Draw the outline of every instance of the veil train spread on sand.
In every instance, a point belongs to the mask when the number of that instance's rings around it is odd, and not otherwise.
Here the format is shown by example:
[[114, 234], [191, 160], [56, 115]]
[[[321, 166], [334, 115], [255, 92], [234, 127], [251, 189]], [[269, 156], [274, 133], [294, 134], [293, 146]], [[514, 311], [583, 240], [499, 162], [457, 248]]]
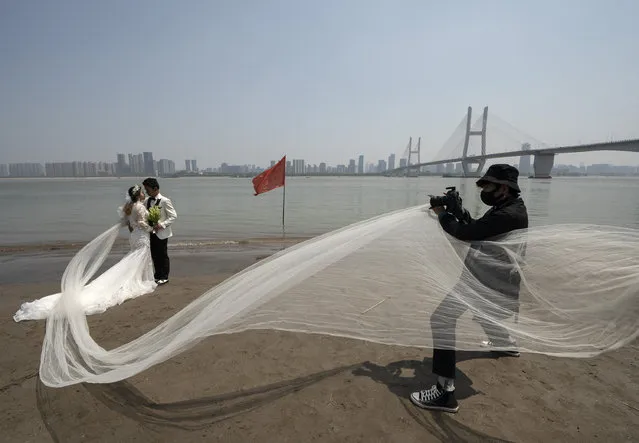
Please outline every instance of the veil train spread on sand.
[[[155, 282], [150, 247], [150, 240], [148, 232], [140, 229], [134, 229], [129, 236], [130, 251], [120, 260], [88, 284], [83, 285], [82, 293], [77, 295], [78, 301], [87, 315], [102, 313], [108, 309], [125, 301], [153, 292], [157, 286]], [[16, 322], [27, 320], [37, 320], [46, 319], [54, 309], [62, 294], [57, 293], [32, 301], [23, 303], [13, 317]], [[108, 255], [123, 225], [119, 224], [109, 229], [99, 237], [100, 244], [104, 246]], [[107, 255], [99, 257], [98, 267], [102, 264]], [[118, 211], [120, 218], [125, 217], [121, 207]], [[96, 273], [97, 269], [91, 272], [91, 276]]]
[[[449, 304], [439, 309], [437, 321], [445, 321], [449, 312], [452, 325], [460, 308], [468, 311], [456, 320], [456, 334], [448, 334], [437, 346], [462, 350], [481, 350], [482, 324], [490, 323], [507, 330], [521, 351], [568, 357], [590, 357], [622, 346], [639, 336], [639, 230], [593, 225], [552, 225], [514, 232], [495, 242], [483, 242], [470, 246], [447, 236], [425, 206], [420, 206], [385, 214], [300, 243], [254, 265], [214, 287], [160, 325], [131, 342], [111, 350], [103, 349], [90, 335], [80, 294], [107, 256], [114, 241], [115, 225], [79, 251], [69, 264], [63, 276], [61, 296], [47, 322], [39, 375], [46, 386], [59, 387], [83, 382], [104, 383], [123, 380], [188, 349], [206, 336], [256, 329], [273, 329], [340, 336], [386, 344], [432, 348], [431, 316], [446, 296]], [[518, 305], [507, 293], [511, 278], [522, 282]]]

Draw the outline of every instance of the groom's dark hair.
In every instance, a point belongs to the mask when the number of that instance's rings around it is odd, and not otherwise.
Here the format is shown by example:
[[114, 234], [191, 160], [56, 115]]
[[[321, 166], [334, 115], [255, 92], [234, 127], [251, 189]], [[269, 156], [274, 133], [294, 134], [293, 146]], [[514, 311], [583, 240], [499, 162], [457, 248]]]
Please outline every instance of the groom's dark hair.
[[143, 181], [142, 185], [147, 186], [153, 189], [159, 189], [160, 187], [158, 182], [157, 179], [153, 178], [147, 178]]

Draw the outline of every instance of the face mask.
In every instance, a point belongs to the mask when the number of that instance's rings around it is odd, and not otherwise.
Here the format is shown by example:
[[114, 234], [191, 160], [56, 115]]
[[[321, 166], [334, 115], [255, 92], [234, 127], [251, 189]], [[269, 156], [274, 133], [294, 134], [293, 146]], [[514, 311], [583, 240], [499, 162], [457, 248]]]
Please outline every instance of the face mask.
[[483, 203], [489, 206], [495, 206], [500, 199], [497, 195], [496, 196], [497, 191], [485, 191], [481, 190], [480, 197]]

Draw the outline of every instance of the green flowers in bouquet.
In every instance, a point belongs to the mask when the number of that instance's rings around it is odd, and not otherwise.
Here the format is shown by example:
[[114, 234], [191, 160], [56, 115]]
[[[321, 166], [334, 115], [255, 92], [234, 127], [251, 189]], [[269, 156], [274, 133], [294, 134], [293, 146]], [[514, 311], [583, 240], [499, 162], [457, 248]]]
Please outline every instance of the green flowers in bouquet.
[[156, 226], [159, 221], [161, 216], [161, 212], [159, 207], [158, 206], [154, 206], [149, 209], [149, 214], [147, 218], [148, 224], [153, 227]]

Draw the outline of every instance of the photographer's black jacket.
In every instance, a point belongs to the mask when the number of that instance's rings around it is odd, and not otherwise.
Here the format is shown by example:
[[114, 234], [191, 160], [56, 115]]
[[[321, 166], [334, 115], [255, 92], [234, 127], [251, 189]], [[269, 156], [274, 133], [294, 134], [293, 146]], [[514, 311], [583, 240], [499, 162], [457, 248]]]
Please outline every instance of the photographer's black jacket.
[[472, 242], [486, 240], [509, 232], [518, 229], [523, 229], [528, 228], [528, 219], [527, 210], [521, 197], [515, 197], [507, 200], [492, 208], [488, 211], [480, 218], [475, 220], [471, 218], [467, 211], [464, 211], [465, 215], [465, 223], [458, 221], [456, 217], [448, 213], [444, 213], [439, 216], [439, 220], [442, 227], [445, 231], [459, 240]]
[[[480, 219], [473, 219], [467, 211], [459, 208], [457, 217], [449, 213], [440, 213], [439, 220], [442, 228], [450, 235], [460, 240], [470, 242], [470, 250], [465, 261], [465, 268], [485, 285], [509, 297], [518, 298], [519, 294], [520, 278], [518, 269], [499, 243], [499, 237], [515, 230], [528, 228], [528, 216], [526, 207], [521, 197], [513, 197], [491, 208]], [[518, 253], [522, 254], [526, 244], [521, 243]]]

